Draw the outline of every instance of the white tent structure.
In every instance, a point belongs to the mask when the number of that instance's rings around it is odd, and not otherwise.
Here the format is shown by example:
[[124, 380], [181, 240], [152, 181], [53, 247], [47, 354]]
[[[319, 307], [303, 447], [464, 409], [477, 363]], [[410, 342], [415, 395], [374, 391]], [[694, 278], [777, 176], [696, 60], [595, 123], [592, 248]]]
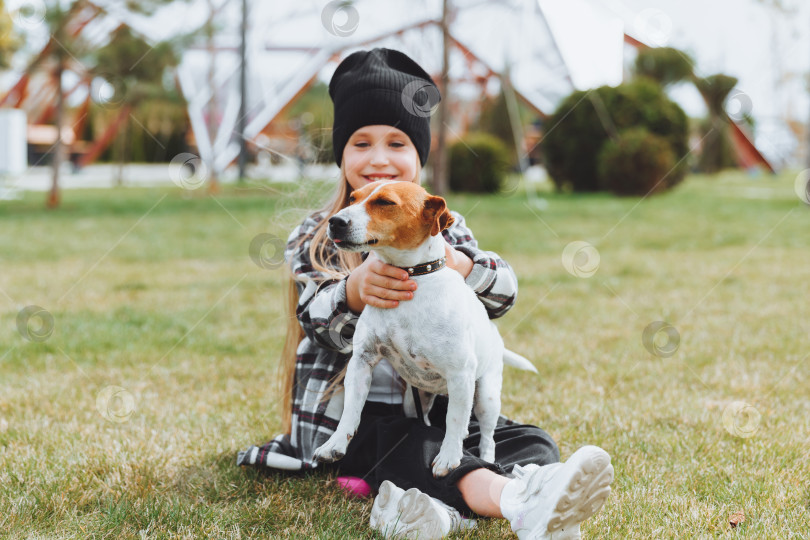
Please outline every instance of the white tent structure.
[[[550, 114], [561, 99], [574, 90], [607, 84], [616, 85], [622, 81], [623, 25], [616, 17], [583, 0], [452, 0], [448, 29], [450, 43], [449, 70], [452, 97], [477, 101], [483, 92], [494, 93], [503, 74], [508, 73], [516, 96], [541, 115]], [[247, 32], [247, 106], [245, 138], [254, 141], [264, 128], [317, 79], [328, 81], [339, 61], [355, 50], [382, 47], [399, 49], [414, 58], [438, 83], [442, 68], [442, 0], [383, 1], [375, 0], [340, 1], [302, 0], [295, 2], [250, 2]], [[181, 88], [188, 101], [189, 114], [201, 159], [219, 173], [238, 157], [241, 140], [239, 132], [240, 82], [239, 32], [242, 2], [232, 1], [221, 4], [216, 20], [221, 24], [213, 47], [200, 47], [185, 52], [178, 74]], [[458, 128], [451, 109], [449, 130]]]

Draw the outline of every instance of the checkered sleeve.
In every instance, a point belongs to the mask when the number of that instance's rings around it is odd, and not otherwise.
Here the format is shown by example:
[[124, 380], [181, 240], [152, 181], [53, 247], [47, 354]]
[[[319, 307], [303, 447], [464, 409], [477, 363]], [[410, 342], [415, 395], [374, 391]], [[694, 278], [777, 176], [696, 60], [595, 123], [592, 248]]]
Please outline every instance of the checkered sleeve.
[[299, 298], [296, 310], [296, 315], [307, 337], [314, 343], [324, 348], [345, 354], [351, 352], [354, 329], [359, 315], [350, 310], [347, 300], [346, 291], [347, 278], [337, 279], [315, 269], [310, 258], [309, 251], [314, 229], [323, 218], [319, 213], [308, 218], [292, 232], [286, 244], [285, 259], [290, 266], [298, 291]]
[[448, 243], [471, 258], [474, 262], [473, 269], [465, 281], [474, 291], [485, 307], [490, 318], [494, 319], [502, 316], [514, 305], [518, 290], [518, 285], [516, 276], [510, 265], [494, 252], [480, 250], [471, 230], [467, 227], [463, 216], [457, 212], [451, 211], [454, 222], [443, 234]]

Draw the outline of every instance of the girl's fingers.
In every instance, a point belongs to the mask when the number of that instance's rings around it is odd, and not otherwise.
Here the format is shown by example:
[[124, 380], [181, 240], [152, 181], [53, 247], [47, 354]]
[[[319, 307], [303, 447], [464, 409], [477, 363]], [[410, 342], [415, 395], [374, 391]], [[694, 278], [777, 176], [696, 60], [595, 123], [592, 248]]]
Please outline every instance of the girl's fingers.
[[369, 297], [374, 297], [385, 300], [392, 300], [396, 301], [403, 300], [409, 300], [413, 298], [413, 291], [400, 291], [388, 288], [376, 286], [377, 285], [369, 285], [364, 291], [365, 295]]
[[390, 277], [402, 281], [407, 280], [409, 276], [405, 270], [378, 260], [373, 263], [372, 264], [370, 269], [377, 274]]
[[378, 274], [373, 274], [369, 276], [368, 284], [384, 289], [388, 289], [394, 291], [412, 291], [416, 289], [416, 283], [412, 280], [402, 280]]
[[393, 300], [387, 300], [375, 297], [369, 297], [363, 302], [367, 305], [370, 305], [378, 308], [387, 309], [394, 308], [398, 306], [400, 302]]

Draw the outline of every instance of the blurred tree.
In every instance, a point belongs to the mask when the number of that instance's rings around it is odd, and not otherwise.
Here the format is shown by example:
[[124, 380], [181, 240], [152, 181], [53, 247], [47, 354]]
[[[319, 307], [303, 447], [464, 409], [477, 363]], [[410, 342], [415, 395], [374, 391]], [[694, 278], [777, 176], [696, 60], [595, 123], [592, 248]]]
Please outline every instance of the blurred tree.
[[597, 167], [600, 183], [606, 189], [618, 195], [626, 195], [645, 196], [663, 191], [671, 187], [665, 180], [677, 163], [671, 146], [666, 139], [650, 132], [643, 127], [626, 129], [615, 139], [609, 139], [604, 143], [597, 159]]
[[[218, 29], [220, 12], [227, 2], [221, 2], [218, 8], [213, 0], [206, 0], [208, 11], [208, 16], [205, 23], [201, 29], [201, 33], [205, 36], [205, 42], [208, 54], [207, 86], [211, 94], [208, 102], [206, 123], [208, 135], [213, 144], [218, 134], [218, 129], [220, 121], [220, 113], [218, 108], [219, 92], [216, 82], [216, 76], [217, 50], [215, 36]], [[209, 166], [208, 189], [210, 193], [215, 194], [219, 192], [219, 179], [216, 167]]]
[[328, 84], [318, 81], [305, 91], [290, 107], [284, 116], [285, 120], [294, 122], [298, 126], [301, 137], [299, 144], [308, 145], [310, 148], [302, 148], [297, 152], [299, 156], [312, 156], [312, 160], [319, 163], [328, 163], [334, 161], [331, 132], [333, 117], [332, 103], [328, 93]]
[[635, 62], [635, 75], [649, 77], [659, 82], [662, 86], [666, 86], [691, 79], [693, 75], [694, 61], [691, 57], [682, 51], [669, 47], [650, 48], [640, 50]]
[[506, 99], [503, 91], [501, 90], [496, 97], [485, 96], [481, 105], [480, 113], [475, 131], [489, 134], [498, 138], [503, 144], [508, 151], [509, 162], [516, 162], [517, 155], [515, 149], [514, 137], [507, 107]]
[[[164, 96], [145, 99], [132, 109], [126, 133], [118, 134], [122, 137], [126, 137], [128, 142], [124, 148], [128, 162], [143, 162], [158, 163], [167, 162], [177, 155], [188, 150], [186, 139], [189, 129], [185, 100], [178, 90], [173, 89]], [[116, 144], [111, 146], [102, 158], [108, 161], [119, 162], [120, 145]]]
[[707, 105], [709, 114], [702, 127], [703, 134], [703, 146], [700, 156], [699, 167], [702, 172], [713, 173], [726, 168], [736, 166], [729, 132], [728, 117], [725, 110], [726, 100], [738, 82], [737, 78], [723, 74], [716, 74], [702, 78], [696, 77], [694, 81], [697, 88], [703, 97]]
[[51, 151], [52, 179], [51, 188], [46, 199], [46, 206], [50, 208], [57, 208], [60, 203], [59, 180], [61, 167], [65, 159], [65, 146], [62, 142], [62, 130], [64, 125], [65, 109], [65, 98], [62, 83], [62, 76], [67, 67], [68, 58], [79, 56], [88, 49], [86, 42], [78, 35], [68, 31], [67, 26], [73, 15], [82, 7], [81, 2], [77, 0], [65, 5], [58, 0], [53, 0], [46, 5], [44, 22], [48, 28], [48, 32], [51, 37], [43, 52], [31, 66], [31, 70], [44, 69], [51, 72], [56, 90], [55, 122], [56, 126], [56, 141]]
[[[605, 158], [605, 168], [614, 162], [623, 166], [636, 160], [648, 170], [659, 171], [658, 165], [666, 160], [649, 160], [647, 156], [661, 148], [660, 144], [642, 145], [637, 142], [641, 138], [636, 134], [622, 141], [622, 134], [625, 130], [642, 128], [664, 141], [669, 147], [676, 163], [665, 175], [656, 179], [662, 183], [655, 191], [670, 189], [679, 183], [687, 173], [688, 137], [687, 116], [681, 108], [669, 98], [657, 82], [645, 77], [639, 77], [616, 87], [603, 86], [590, 91], [576, 91], [563, 100], [546, 122], [555, 128], [546, 133], [543, 146], [544, 162], [557, 189], [584, 192], [611, 190], [618, 193], [632, 193], [644, 188], [637, 185], [624, 188], [615, 183], [616, 176], [603, 168], [600, 174], [599, 157], [606, 142], [615, 138], [618, 146], [612, 154]], [[597, 105], [609, 116], [608, 123], [600, 115]], [[597, 94], [598, 100], [585, 100], [589, 93]], [[607, 179], [611, 179], [612, 185], [604, 184]]]
[[[770, 10], [772, 14], [771, 27], [772, 69], [776, 74], [776, 78], [774, 88], [777, 94], [784, 77], [781, 67], [781, 61], [784, 56], [784, 52], [779, 49], [778, 42], [778, 37], [780, 32], [777, 24], [774, 24], [773, 14], [779, 14], [793, 22], [799, 30], [797, 34], [805, 29], [803, 22], [800, 17], [800, 5], [806, 0], [757, 0]], [[810, 169], [810, 117], [808, 117], [807, 122], [805, 141], [805, 154], [806, 166]], [[804, 73], [807, 79], [806, 90], [810, 95], [810, 70]]]
[[[162, 101], [164, 105], [184, 108], [184, 104], [175, 91], [173, 95], [163, 86], [163, 79], [166, 68], [177, 66], [178, 58], [170, 42], [160, 42], [152, 46], [126, 26], [122, 25], [113, 32], [107, 44], [92, 53], [94, 72], [108, 83], [108, 93], [103, 96], [107, 102], [115, 105], [116, 117], [110, 125], [110, 129], [117, 129], [116, 143], [118, 163], [117, 183], [121, 186], [124, 164], [128, 161], [130, 144], [127, 136], [132, 115], [131, 111], [147, 101]], [[136, 118], [141, 127], [154, 135], [144, 123]], [[154, 126], [161, 123], [152, 121], [148, 123]], [[176, 111], [166, 114], [176, 117]]]
[[22, 44], [20, 37], [14, 33], [12, 18], [6, 10], [3, 0], [0, 0], [0, 69], [8, 68], [10, 63], [10, 58], [14, 53]]
[[[56, 122], [57, 139], [52, 151], [52, 184], [46, 202], [47, 207], [52, 208], [58, 207], [60, 203], [59, 180], [60, 169], [65, 159], [65, 146], [62, 141], [62, 132], [65, 116], [65, 97], [62, 85], [62, 76], [67, 67], [69, 59], [86, 58], [91, 54], [91, 48], [81, 34], [69, 26], [76, 14], [87, 6], [87, 2], [80, 0], [63, 1], [59, 0], [44, 1], [45, 13], [44, 22], [51, 40], [31, 69], [43, 69], [51, 71], [56, 89], [55, 124]], [[159, 6], [170, 2], [172, 0], [144, 0], [137, 2], [127, 0], [125, 5], [128, 10], [143, 14], [150, 14]]]
[[[491, 134], [501, 140], [507, 149], [508, 165], [513, 168], [518, 165], [518, 155], [515, 143], [515, 136], [511, 123], [505, 94], [503, 88], [496, 97], [485, 97], [481, 107], [479, 118], [473, 131]], [[523, 126], [529, 125], [536, 120], [536, 116], [518, 100], [518, 115]]]
[[509, 165], [509, 150], [502, 140], [490, 133], [468, 133], [464, 138], [457, 141], [451, 146], [450, 173], [449, 181], [451, 190], [455, 192], [490, 193], [497, 193], [503, 185]]

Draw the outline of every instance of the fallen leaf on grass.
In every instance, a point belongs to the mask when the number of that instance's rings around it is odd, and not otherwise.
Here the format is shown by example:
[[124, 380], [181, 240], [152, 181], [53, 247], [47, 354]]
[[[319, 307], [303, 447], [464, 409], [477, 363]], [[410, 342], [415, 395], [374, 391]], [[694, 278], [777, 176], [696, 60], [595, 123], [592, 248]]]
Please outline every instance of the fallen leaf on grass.
[[743, 511], [733, 512], [729, 517], [729, 522], [732, 528], [734, 528], [741, 523], [745, 522], [745, 516]]

